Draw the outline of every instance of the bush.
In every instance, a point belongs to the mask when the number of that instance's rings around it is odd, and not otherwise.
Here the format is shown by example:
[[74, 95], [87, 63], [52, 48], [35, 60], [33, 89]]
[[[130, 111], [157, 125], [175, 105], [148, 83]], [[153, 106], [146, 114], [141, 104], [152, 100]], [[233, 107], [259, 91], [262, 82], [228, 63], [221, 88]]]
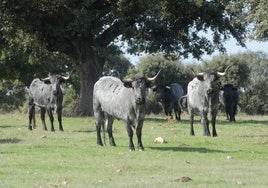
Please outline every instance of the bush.
[[63, 105], [63, 109], [62, 114], [65, 116], [73, 116], [77, 115], [78, 104], [78, 100], [79, 96], [78, 94], [72, 86], [71, 84], [69, 87], [68, 87], [64, 90]]

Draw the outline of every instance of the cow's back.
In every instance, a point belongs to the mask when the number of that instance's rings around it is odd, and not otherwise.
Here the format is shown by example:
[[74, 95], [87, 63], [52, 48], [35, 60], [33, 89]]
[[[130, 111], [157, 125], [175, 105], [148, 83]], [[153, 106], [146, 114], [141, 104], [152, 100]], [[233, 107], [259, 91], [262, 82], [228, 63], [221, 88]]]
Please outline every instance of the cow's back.
[[180, 100], [178, 99], [184, 95], [184, 93], [183, 89], [181, 85], [177, 83], [173, 83], [171, 84], [170, 85], [171, 90], [173, 97], [174, 95], [174, 100], [176, 101]]
[[133, 105], [131, 102], [132, 95], [131, 92], [131, 88], [125, 88], [121, 80], [117, 78], [109, 76], [106, 76], [101, 78], [96, 82], [94, 86], [93, 97], [93, 103], [94, 113], [98, 113], [100, 110], [105, 112], [119, 119], [123, 119], [123, 120], [127, 119], [127, 117], [132, 109], [131, 106]]
[[202, 89], [202, 85], [201, 81], [200, 81], [196, 78], [195, 78], [191, 81], [190, 81], [187, 87], [188, 95], [188, 107], [192, 108], [196, 108], [199, 109], [199, 107], [204, 106], [204, 100], [205, 96], [204, 95], [204, 91]]
[[42, 107], [46, 107], [48, 104], [48, 100], [50, 99], [51, 91], [50, 84], [45, 84], [39, 79], [37, 78], [33, 80], [29, 88], [29, 95], [33, 100], [36, 105]]

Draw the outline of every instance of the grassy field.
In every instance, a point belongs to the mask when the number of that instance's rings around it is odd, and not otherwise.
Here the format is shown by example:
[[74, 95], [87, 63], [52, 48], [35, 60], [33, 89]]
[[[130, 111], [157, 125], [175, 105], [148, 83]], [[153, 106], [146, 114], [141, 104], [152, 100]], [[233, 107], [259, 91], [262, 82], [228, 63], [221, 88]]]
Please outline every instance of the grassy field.
[[[66, 132], [59, 132], [57, 121], [55, 125], [56, 132], [43, 132], [39, 117], [37, 117], [37, 129], [31, 132], [27, 128], [28, 122], [26, 114], [12, 114], [0, 115], [0, 187], [88, 187], [125, 187], [129, 188], [150, 187], [192, 187], [223, 187], [267, 187], [268, 183], [268, 116], [238, 116], [236, 124], [227, 122], [224, 117], [218, 117], [217, 122], [218, 137], [214, 138], [202, 136], [202, 127], [197, 120], [195, 124], [195, 130], [196, 136], [192, 137], [189, 134], [189, 123], [187, 114], [183, 115], [183, 121], [179, 123], [173, 121], [169, 122], [163, 117], [150, 116], [146, 118], [143, 131], [143, 143], [145, 148], [144, 152], [136, 151], [131, 153], [128, 149], [128, 137], [122, 121], [114, 121], [114, 136], [117, 147], [106, 146], [102, 147], [96, 146], [96, 132], [93, 118], [63, 118], [63, 126]], [[167, 143], [161, 144], [154, 143], [154, 139], [160, 136], [165, 139]], [[48, 129], [51, 126], [47, 119]], [[136, 136], [133, 141], [136, 143]]]

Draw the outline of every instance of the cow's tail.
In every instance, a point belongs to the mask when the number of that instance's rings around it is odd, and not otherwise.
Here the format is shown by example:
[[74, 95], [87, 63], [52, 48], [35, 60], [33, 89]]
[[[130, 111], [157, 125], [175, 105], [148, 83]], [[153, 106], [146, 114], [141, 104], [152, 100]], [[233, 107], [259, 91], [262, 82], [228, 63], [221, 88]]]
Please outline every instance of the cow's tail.
[[188, 107], [188, 101], [187, 100], [188, 96], [186, 95], [185, 95], [181, 97], [178, 102], [181, 109], [185, 111], [187, 111]]

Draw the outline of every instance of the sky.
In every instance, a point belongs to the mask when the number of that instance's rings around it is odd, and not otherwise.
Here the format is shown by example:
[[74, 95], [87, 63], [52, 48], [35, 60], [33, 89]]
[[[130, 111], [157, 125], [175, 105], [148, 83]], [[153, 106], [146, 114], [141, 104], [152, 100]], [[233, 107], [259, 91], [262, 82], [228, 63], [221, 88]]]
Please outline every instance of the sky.
[[[232, 38], [233, 39], [228, 40], [224, 45], [226, 49], [228, 55], [230, 55], [242, 52], [251, 51], [253, 52], [260, 51], [267, 53], [268, 53], [268, 41], [266, 42], [248, 41], [246, 43], [246, 48], [244, 48], [236, 44], [236, 40]], [[141, 57], [146, 56], [144, 55], [138, 56], [127, 54], [125, 54], [125, 56], [132, 64], [136, 65]], [[219, 52], [215, 52], [211, 55], [204, 55], [201, 57], [203, 61], [204, 60], [208, 60], [212, 59], [213, 56], [221, 54]], [[182, 62], [187, 63], [194, 62], [199, 63], [197, 62], [201, 62], [201, 60], [199, 61], [195, 59], [189, 58], [187, 59], [183, 59]]]

